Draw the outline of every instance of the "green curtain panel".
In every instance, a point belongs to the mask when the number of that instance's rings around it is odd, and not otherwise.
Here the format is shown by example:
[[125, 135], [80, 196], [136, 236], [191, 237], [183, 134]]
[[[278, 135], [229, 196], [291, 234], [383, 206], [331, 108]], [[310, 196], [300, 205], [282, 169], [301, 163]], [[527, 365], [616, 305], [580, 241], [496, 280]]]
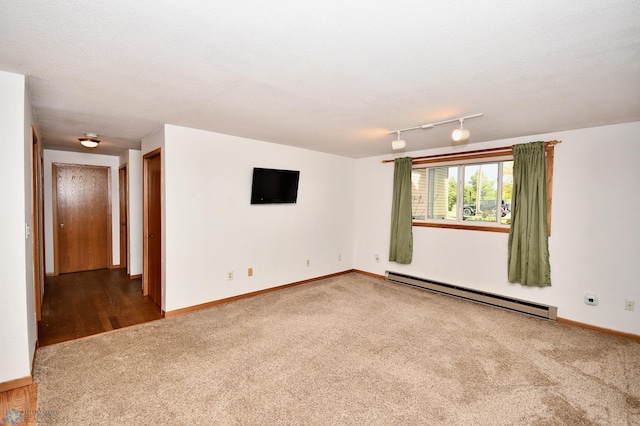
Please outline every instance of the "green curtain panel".
[[513, 145], [514, 164], [513, 169], [512, 218], [508, 242], [508, 280], [512, 283], [519, 283], [525, 286], [535, 286], [542, 287], [551, 286], [548, 244], [546, 168], [546, 163], [544, 142], [533, 142], [526, 144]]
[[413, 245], [412, 225], [411, 186], [412, 157], [395, 158], [394, 165], [394, 179], [392, 209], [391, 236], [389, 260], [404, 264], [408, 264], [412, 263]]

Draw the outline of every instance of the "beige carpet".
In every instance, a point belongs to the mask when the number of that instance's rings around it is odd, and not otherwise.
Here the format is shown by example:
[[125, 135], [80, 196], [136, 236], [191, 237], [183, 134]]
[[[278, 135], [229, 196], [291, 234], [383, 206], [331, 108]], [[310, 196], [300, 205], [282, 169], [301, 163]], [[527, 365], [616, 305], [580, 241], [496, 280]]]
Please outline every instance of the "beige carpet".
[[38, 386], [38, 410], [54, 413], [59, 423], [82, 425], [220, 424], [225, 425], [320, 425], [343, 424], [378, 425], [504, 425], [523, 424], [546, 425], [640, 425], [640, 342], [545, 321], [352, 273], [90, 338], [38, 349], [34, 376]]

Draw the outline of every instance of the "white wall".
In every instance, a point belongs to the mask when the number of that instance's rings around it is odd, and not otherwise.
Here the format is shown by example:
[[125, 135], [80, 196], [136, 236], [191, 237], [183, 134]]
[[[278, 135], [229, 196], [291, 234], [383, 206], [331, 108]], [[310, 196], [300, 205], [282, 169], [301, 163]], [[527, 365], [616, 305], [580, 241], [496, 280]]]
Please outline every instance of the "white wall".
[[129, 238], [127, 244], [128, 248], [127, 271], [129, 275], [141, 275], [143, 270], [142, 257], [142, 216], [143, 212], [142, 185], [142, 158], [141, 151], [135, 150], [128, 150], [119, 156], [119, 162], [120, 168], [127, 166], [128, 182], [128, 202], [127, 202]]
[[119, 166], [119, 157], [113, 156], [96, 154], [50, 150], [43, 150], [44, 171], [45, 239], [45, 255], [46, 269], [47, 273], [54, 273], [53, 238], [52, 191], [53, 186], [52, 163], [61, 163], [103, 166], [110, 167], [111, 181], [112, 247], [112, 261], [114, 265], [119, 265], [120, 261], [119, 232], [119, 188], [118, 184], [119, 178], [118, 172]]
[[129, 162], [128, 166], [129, 178], [129, 202], [128, 200], [129, 213], [129, 275], [141, 275], [143, 271], [143, 203], [142, 158], [141, 151], [135, 150], [129, 150]]
[[[388, 262], [393, 163], [382, 164], [381, 160], [391, 156], [375, 157], [356, 160], [356, 188], [355, 268], [382, 275], [386, 269], [504, 295], [557, 306], [559, 317], [614, 330], [640, 335], [640, 286], [636, 265], [640, 256], [640, 223], [636, 215], [640, 210], [640, 147], [637, 136], [640, 132], [640, 122], [502, 140], [473, 145], [473, 149], [555, 139], [563, 141], [555, 150], [552, 219], [552, 235], [549, 242], [552, 282], [551, 288], [529, 288], [507, 282], [507, 234], [447, 229], [414, 227], [414, 257], [411, 266]], [[585, 305], [582, 300], [586, 292], [597, 293], [600, 304], [595, 307]], [[638, 303], [634, 312], [624, 311], [625, 298], [634, 300]], [[443, 152], [434, 150], [402, 154], [414, 156]], [[375, 262], [374, 255], [379, 253], [380, 263]]]
[[[170, 125], [164, 128], [165, 224], [165, 310], [169, 311], [346, 270], [353, 269], [354, 177], [354, 159], [259, 141]], [[274, 205], [250, 205], [250, 198], [253, 167], [291, 169], [300, 171], [298, 204]], [[229, 271], [235, 273], [232, 281], [226, 280]], [[247, 268], [253, 268], [253, 277], [247, 277]], [[305, 266], [308, 258], [312, 265]], [[343, 259], [338, 261], [339, 252]]]
[[0, 339], [2, 346], [0, 353], [0, 383], [22, 378], [29, 376], [35, 347], [35, 328], [32, 250], [31, 237], [25, 238], [25, 229], [27, 225], [31, 228], [30, 207], [26, 205], [31, 202], [30, 175], [30, 134], [31, 108], [25, 93], [25, 76], [0, 71], [0, 181], [5, 183], [2, 190], [4, 208], [0, 209], [0, 222], [3, 228], [0, 240], [0, 269], [2, 273], [0, 288], [0, 298], [2, 305], [0, 312]]

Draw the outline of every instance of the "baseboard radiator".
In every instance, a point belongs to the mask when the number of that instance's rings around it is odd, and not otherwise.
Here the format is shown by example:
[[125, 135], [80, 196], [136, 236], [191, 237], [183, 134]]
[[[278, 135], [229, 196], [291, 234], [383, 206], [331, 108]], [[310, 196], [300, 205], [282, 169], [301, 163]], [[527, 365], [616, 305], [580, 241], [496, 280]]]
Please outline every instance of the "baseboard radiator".
[[557, 307], [544, 305], [481, 291], [466, 288], [425, 279], [389, 271], [385, 271], [386, 280], [396, 283], [410, 286], [455, 297], [500, 308], [522, 313], [533, 316], [546, 319], [553, 320], [557, 320]]

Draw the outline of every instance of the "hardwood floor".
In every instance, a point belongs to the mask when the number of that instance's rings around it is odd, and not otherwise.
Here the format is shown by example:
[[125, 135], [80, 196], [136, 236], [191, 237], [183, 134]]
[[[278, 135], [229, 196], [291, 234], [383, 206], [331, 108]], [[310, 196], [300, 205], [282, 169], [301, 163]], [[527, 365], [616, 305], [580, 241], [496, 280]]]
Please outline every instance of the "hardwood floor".
[[[37, 420], [36, 404], [37, 384], [30, 385], [14, 389], [10, 391], [0, 392], [0, 424], [20, 424], [35, 423]], [[41, 415], [40, 421], [44, 421]]]
[[53, 277], [47, 277], [42, 312], [42, 318], [38, 325], [38, 340], [41, 347], [150, 321], [161, 318], [160, 309], [150, 298], [142, 295], [141, 279], [130, 280], [125, 269], [99, 270], [65, 274]]

